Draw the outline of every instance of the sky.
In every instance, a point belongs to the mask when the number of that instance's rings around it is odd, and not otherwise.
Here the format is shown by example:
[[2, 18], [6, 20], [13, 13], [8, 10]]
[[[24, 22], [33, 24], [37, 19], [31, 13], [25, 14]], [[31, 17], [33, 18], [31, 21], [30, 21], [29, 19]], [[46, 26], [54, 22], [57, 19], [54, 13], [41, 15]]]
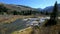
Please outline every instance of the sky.
[[55, 2], [56, 1], [59, 3], [60, 3], [60, 0], [4, 0], [0, 0], [1, 3], [12, 4], [22, 5], [29, 6], [33, 8], [42, 8], [42, 9], [48, 6], [53, 6]]

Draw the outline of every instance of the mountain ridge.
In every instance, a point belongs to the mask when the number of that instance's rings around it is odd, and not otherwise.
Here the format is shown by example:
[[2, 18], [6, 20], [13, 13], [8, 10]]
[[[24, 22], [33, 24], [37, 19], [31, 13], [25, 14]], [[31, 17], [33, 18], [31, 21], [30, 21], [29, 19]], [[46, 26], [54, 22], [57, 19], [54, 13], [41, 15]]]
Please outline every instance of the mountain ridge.
[[[44, 11], [51, 12], [53, 11], [53, 7], [55, 6], [49, 6], [43, 9], [42, 9], [43, 13]], [[58, 11], [60, 11], [60, 4], [58, 4]], [[37, 10], [41, 10], [41, 8], [39, 9]]]

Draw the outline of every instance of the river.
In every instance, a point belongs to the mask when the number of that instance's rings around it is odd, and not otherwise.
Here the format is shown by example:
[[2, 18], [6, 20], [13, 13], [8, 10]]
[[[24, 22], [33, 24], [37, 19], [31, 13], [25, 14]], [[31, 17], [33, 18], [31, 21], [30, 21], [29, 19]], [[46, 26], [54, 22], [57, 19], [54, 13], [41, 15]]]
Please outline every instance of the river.
[[11, 33], [11, 32], [20, 30], [26, 28], [26, 21], [24, 21], [21, 19], [17, 19], [17, 20], [9, 24], [6, 24], [0, 25], [0, 30], [4, 30], [7, 29], [5, 32], [6, 34]]

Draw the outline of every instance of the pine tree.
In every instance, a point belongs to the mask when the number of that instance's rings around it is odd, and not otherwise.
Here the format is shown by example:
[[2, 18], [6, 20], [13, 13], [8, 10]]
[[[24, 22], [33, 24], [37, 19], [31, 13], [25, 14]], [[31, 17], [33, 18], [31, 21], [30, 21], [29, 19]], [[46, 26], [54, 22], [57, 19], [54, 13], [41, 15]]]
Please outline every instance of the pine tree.
[[58, 15], [58, 11], [57, 0], [54, 6], [53, 11], [50, 17], [52, 17], [50, 19], [52, 20], [56, 20]]
[[57, 1], [56, 1], [54, 6], [53, 11], [50, 16], [50, 20], [48, 20], [48, 22], [44, 25], [47, 26], [56, 25], [57, 24], [58, 12], [58, 8]]

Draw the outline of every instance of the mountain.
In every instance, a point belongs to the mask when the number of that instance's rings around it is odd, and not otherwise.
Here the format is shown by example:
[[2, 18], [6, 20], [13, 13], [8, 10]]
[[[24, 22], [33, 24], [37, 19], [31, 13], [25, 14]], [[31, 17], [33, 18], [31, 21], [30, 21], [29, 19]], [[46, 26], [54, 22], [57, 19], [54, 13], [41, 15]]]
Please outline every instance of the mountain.
[[[43, 11], [53, 12], [51, 11], [53, 11], [53, 7], [55, 6], [49, 6], [43, 9]], [[60, 4], [58, 4], [58, 11], [60, 11]]]
[[[49, 6], [45, 8], [44, 9], [38, 8], [37, 9], [43, 12], [47, 11], [48, 12], [52, 12], [53, 11], [53, 7], [55, 6]], [[58, 4], [58, 11], [60, 11], [60, 4]]]
[[45, 11], [52, 12], [53, 8], [53, 6], [50, 6], [43, 9], [43, 11]]
[[37, 9], [35, 8], [34, 8], [27, 6], [21, 5], [9, 4], [0, 3], [0, 8], [1, 6], [0, 10], [0, 14], [4, 14], [4, 13], [8, 14], [19, 15], [29, 15], [39, 13]]
[[39, 11], [43, 11], [43, 9], [39, 8], [36, 9]]

